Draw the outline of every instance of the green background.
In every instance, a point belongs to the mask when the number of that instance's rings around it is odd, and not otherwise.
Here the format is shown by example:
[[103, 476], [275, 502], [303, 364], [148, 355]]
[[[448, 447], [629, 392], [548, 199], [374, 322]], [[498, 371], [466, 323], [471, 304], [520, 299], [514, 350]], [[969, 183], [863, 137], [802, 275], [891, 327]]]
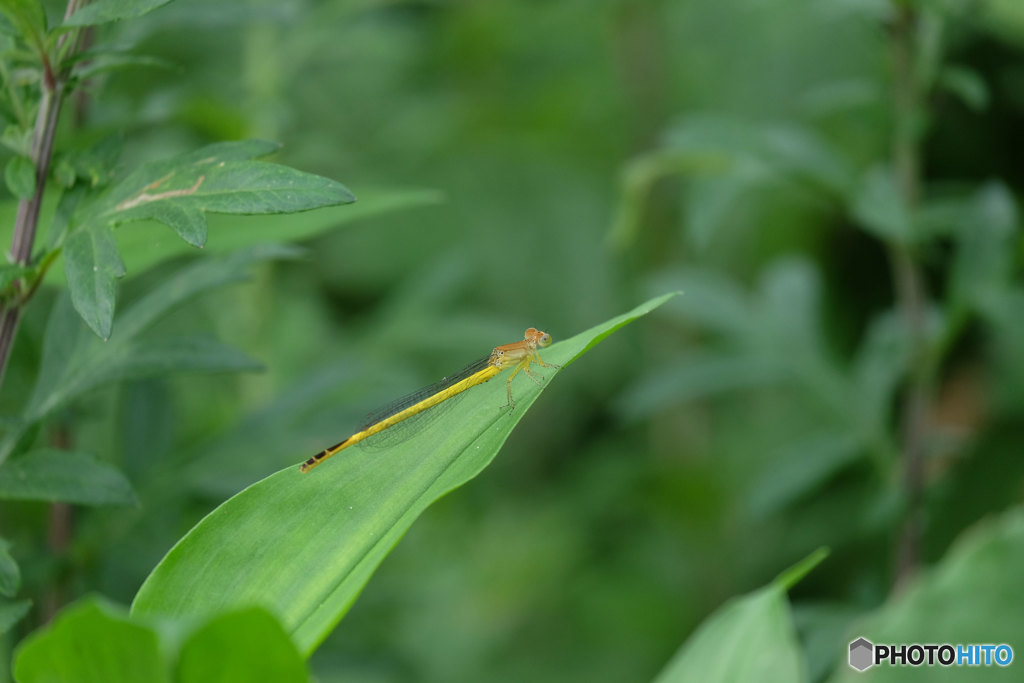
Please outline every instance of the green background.
[[[1024, 13], [1015, 1], [917, 3], [947, 18], [921, 35], [942, 45], [942, 72], [920, 124], [924, 218], [903, 216], [884, 176], [894, 138], [888, 3], [832, 0], [675, 0], [210, 2], [179, 0], [144, 17], [100, 30], [174, 67], [117, 71], [97, 84], [85, 108], [91, 139], [121, 133], [125, 168], [222, 140], [260, 138], [284, 143], [274, 161], [339, 180], [361, 199], [355, 205], [278, 218], [211, 217], [207, 253], [197, 255], [165, 226], [133, 223], [117, 233], [129, 271], [118, 296], [127, 306], [184, 264], [232, 249], [243, 231], [259, 231], [260, 241], [300, 241], [301, 257], [257, 265], [251, 279], [206, 293], [157, 323], [156, 334], [209, 333], [258, 362], [262, 372], [144, 378], [93, 391], [45, 427], [127, 473], [139, 502], [121, 507], [74, 507], [72, 542], [55, 552], [46, 544], [50, 510], [41, 503], [4, 502], [0, 522], [34, 608], [6, 639], [5, 652], [47, 618], [47, 606], [96, 592], [127, 606], [153, 567], [190, 528], [230, 495], [346, 436], [371, 408], [460, 367], [534, 325], [562, 340], [668, 291], [685, 292], [592, 350], [540, 396], [489, 468], [422, 514], [309, 664], [320, 681], [631, 681], [652, 679], [707, 616], [732, 597], [758, 589], [822, 545], [832, 554], [789, 592], [807, 679], [844, 678], [848, 640], [877, 627], [880, 638], [1009, 643], [1024, 657], [1023, 594], [1013, 580], [1024, 545], [1018, 508], [1024, 499], [1024, 292], [1016, 201], [1024, 182], [1019, 121], [1024, 113]], [[927, 237], [916, 251], [930, 297], [929, 320], [958, 321], [942, 347], [929, 414], [922, 562], [937, 567], [925, 582], [891, 599], [903, 506], [900, 484], [900, 394], [907, 371], [887, 251], [912, 229]], [[3, 414], [17, 414], [32, 391], [46, 322], [63, 277], [58, 267], [27, 312], [0, 397]], [[951, 552], [955, 540], [981, 519], [982, 529]], [[5, 197], [5, 227], [16, 201]], [[61, 140], [77, 144], [67, 122]]]

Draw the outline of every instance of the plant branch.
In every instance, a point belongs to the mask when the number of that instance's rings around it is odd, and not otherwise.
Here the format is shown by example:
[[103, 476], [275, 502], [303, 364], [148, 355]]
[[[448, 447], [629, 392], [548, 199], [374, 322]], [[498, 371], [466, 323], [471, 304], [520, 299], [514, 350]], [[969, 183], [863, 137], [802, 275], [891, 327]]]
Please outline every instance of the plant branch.
[[[61, 106], [64, 86], [63, 74], [57, 73], [44, 51], [40, 57], [44, 70], [41, 88], [41, 97], [33, 135], [31, 158], [35, 171], [35, 190], [32, 197], [19, 201], [10, 254], [11, 261], [19, 265], [29, 265], [38, 225], [40, 210], [45, 190]], [[0, 383], [1, 387], [20, 320], [22, 306], [27, 296], [18, 304], [10, 304], [0, 317]], [[58, 55], [68, 40], [77, 41], [77, 31], [63, 34], [56, 45]], [[68, 0], [65, 17], [70, 16], [81, 4], [79, 0]], [[74, 52], [74, 42], [68, 52]]]
[[[907, 508], [898, 542], [895, 588], [899, 590], [915, 572], [920, 560], [920, 547], [924, 524], [925, 454], [928, 428], [928, 410], [931, 400], [930, 350], [928, 346], [926, 312], [927, 298], [922, 271], [910, 246], [893, 244], [888, 247], [896, 297], [908, 335], [910, 346], [910, 372], [901, 405], [901, 423], [903, 450], [902, 481]], [[902, 201], [911, 210], [919, 202], [921, 180], [918, 123], [921, 119], [922, 97], [917, 77], [915, 59], [917, 16], [909, 5], [900, 3], [896, 6], [891, 38], [893, 76], [894, 128], [892, 164]]]

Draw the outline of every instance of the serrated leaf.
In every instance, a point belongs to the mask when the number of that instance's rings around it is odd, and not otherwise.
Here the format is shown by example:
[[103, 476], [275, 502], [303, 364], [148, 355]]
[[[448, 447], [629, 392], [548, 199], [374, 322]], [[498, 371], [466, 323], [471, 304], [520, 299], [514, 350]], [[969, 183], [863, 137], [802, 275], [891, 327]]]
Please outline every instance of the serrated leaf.
[[26, 599], [12, 602], [0, 601], [0, 635], [5, 634], [27, 614], [31, 607], [32, 601]]
[[5, 166], [5, 181], [7, 186], [14, 195], [23, 199], [31, 198], [34, 194], [36, 189], [36, 174], [35, 167], [31, 160], [23, 156], [13, 156]]
[[63, 22], [62, 27], [75, 27], [97, 25], [127, 19], [140, 17], [170, 2], [172, 0], [96, 0], [75, 12]]
[[[196, 616], [240, 606], [262, 605], [279, 618], [303, 654], [312, 651], [343, 616], [385, 556], [423, 510], [443, 494], [467, 482], [487, 466], [542, 389], [529, 381], [516, 383], [516, 411], [512, 414], [500, 409], [506, 402], [504, 382], [496, 381], [473, 388], [472, 400], [463, 400], [414, 437], [382, 452], [353, 448], [305, 476], [295, 465], [255, 484], [217, 508], [173, 548], [143, 584], [133, 604], [133, 614], [141, 616]], [[663, 304], [671, 295], [666, 295], [545, 350], [544, 360], [567, 366], [608, 334]], [[308, 455], [297, 453], [297, 462]]]
[[276, 683], [301, 683], [309, 680], [304, 661], [278, 621], [264, 609], [251, 608], [219, 615], [192, 633], [183, 645], [178, 660], [176, 682], [181, 683], [200, 683], [242, 681], [272, 681]]
[[251, 140], [213, 145], [171, 159], [145, 164], [119, 183], [91, 206], [82, 219], [86, 224], [115, 224], [150, 219], [165, 223], [177, 231], [191, 244], [201, 247], [205, 242], [205, 213], [252, 214], [292, 213], [322, 207], [354, 202], [355, 198], [344, 186], [335, 181], [280, 165], [251, 160], [275, 151], [278, 145], [264, 141]]
[[65, 262], [65, 272], [73, 305], [92, 330], [104, 340], [111, 336], [115, 304], [116, 280], [126, 273], [110, 226], [95, 224], [72, 234], [68, 239], [64, 248]]
[[61, 612], [50, 625], [31, 634], [18, 648], [14, 662], [14, 678], [21, 683], [156, 683], [170, 683], [163, 661], [156, 632], [147, 626], [131, 622], [122, 610], [98, 598], [84, 598]]
[[356, 198], [343, 186], [335, 181], [280, 165], [256, 161], [221, 161], [217, 163], [199, 162], [172, 172], [104, 211], [100, 216], [115, 223], [148, 218], [160, 219], [154, 208], [167, 204], [178, 205], [194, 210], [234, 214], [290, 213], [319, 207], [353, 202]]
[[0, 466], [0, 499], [17, 500], [59, 501], [87, 505], [130, 505], [138, 502], [130, 483], [119, 470], [84, 453], [51, 449], [41, 449], [8, 460]]
[[800, 683], [808, 680], [786, 597], [786, 590], [823, 559], [826, 551], [819, 550], [782, 575], [771, 584], [757, 591], [731, 601], [711, 615], [688, 640], [656, 678], [654, 683], [669, 683], [697, 681], [704, 683], [729, 683], [745, 681]]
[[870, 170], [864, 177], [853, 199], [851, 209], [862, 228], [883, 240], [889, 242], [908, 244], [912, 238], [912, 221], [910, 213], [898, 190], [895, 179], [889, 169], [877, 167]]
[[19, 567], [9, 552], [9, 543], [4, 539], [0, 537], [0, 595], [11, 597], [17, 594], [20, 588], [21, 580]]

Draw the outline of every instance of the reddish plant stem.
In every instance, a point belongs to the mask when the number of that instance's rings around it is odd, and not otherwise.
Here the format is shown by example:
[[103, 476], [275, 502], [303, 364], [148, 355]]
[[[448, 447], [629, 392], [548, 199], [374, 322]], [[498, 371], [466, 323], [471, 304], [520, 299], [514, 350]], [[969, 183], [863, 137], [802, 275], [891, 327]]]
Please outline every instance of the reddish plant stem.
[[[31, 157], [35, 171], [35, 190], [32, 196], [19, 202], [10, 254], [12, 261], [19, 265], [28, 265], [30, 261], [38, 224], [40, 210], [45, 190], [63, 96], [63, 74], [55, 73], [48, 56], [44, 53], [40, 58], [44, 69], [40, 103], [34, 130]], [[0, 383], [1, 387], [20, 320], [22, 306], [26, 302], [23, 297], [18, 303], [10, 303], [0, 316]], [[57, 55], [61, 52], [66, 42], [76, 31], [63, 34], [57, 43]], [[69, 0], [64, 17], [70, 16], [80, 5], [79, 0]]]

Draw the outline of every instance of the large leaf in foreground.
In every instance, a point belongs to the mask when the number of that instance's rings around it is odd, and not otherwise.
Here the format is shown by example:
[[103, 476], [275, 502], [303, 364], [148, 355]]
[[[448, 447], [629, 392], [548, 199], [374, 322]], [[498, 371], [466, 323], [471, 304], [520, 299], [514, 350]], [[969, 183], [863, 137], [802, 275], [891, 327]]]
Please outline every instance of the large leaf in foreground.
[[748, 681], [760, 681], [766, 683], [799, 683], [807, 678], [786, 596], [786, 591], [825, 558], [828, 550], [821, 548], [779, 576], [770, 584], [754, 592], [731, 601], [711, 615], [680, 649], [656, 679], [654, 683], [671, 683], [693, 681], [708, 683], [726, 683]]
[[1012, 669], [1019, 668], [1020, 643], [1024, 642], [1024, 621], [1021, 617], [1024, 599], [1020, 568], [1024, 565], [1024, 507], [1019, 506], [998, 517], [981, 522], [962, 536], [935, 568], [922, 573], [904, 592], [863, 620], [848, 635], [850, 641], [863, 636], [873, 643], [896, 644], [904, 643], [967, 644], [975, 643], [1008, 644], [1015, 648], [1015, 661], [1009, 666], [875, 666], [862, 674], [847, 665], [847, 643], [842, 643], [835, 653], [841, 662], [829, 683], [851, 683], [865, 679], [882, 682], [948, 681], [997, 682], [1020, 678]]
[[[187, 534], [159, 564], [141, 588], [133, 605], [133, 614], [163, 616], [197, 615], [234, 606], [261, 605], [277, 615], [302, 652], [311, 652], [345, 614], [378, 565], [425, 508], [446, 493], [468, 481], [488, 465], [542, 389], [526, 379], [515, 381], [516, 409], [511, 415], [501, 408], [506, 403], [504, 374], [481, 386], [414, 437], [385, 450], [351, 448], [305, 476], [299, 473], [297, 462], [309, 454], [296, 453], [296, 465], [260, 481], [220, 506]], [[672, 295], [665, 295], [545, 350], [544, 360], [566, 366], [607, 335], [660, 305]], [[551, 378], [554, 371], [541, 369]]]

